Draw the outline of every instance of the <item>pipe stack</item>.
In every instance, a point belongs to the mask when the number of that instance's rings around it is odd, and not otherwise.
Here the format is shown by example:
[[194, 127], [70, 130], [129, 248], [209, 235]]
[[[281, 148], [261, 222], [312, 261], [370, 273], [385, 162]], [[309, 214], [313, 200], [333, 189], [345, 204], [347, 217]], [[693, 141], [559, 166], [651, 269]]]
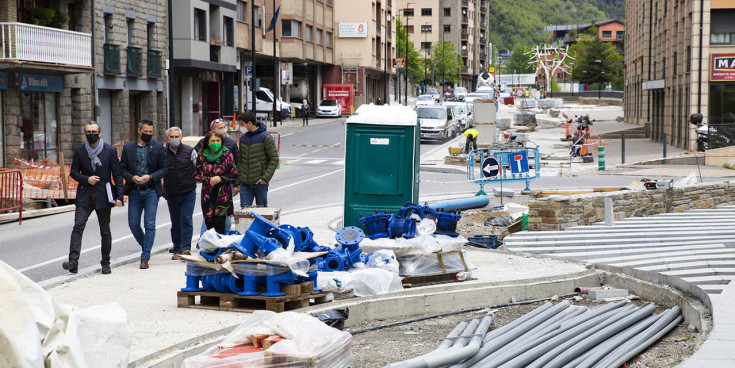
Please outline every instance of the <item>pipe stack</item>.
[[[516, 367], [540, 368], [545, 367], [618, 367], [657, 341], [682, 321], [679, 307], [676, 306], [656, 315], [653, 303], [640, 308], [623, 301], [608, 304], [592, 310], [582, 306], [573, 306], [566, 300], [554, 305], [547, 303], [507, 325], [487, 333], [480, 328], [483, 323], [461, 322], [436, 351], [423, 356], [389, 366], [390, 368], [433, 367], [467, 368]], [[446, 341], [456, 338], [457, 344], [466, 336], [468, 330], [473, 330], [472, 336], [483, 335], [480, 348], [475, 350], [465, 349], [471, 345], [466, 343], [462, 348], [465, 355], [447, 353]], [[449, 361], [447, 355], [456, 360]]]

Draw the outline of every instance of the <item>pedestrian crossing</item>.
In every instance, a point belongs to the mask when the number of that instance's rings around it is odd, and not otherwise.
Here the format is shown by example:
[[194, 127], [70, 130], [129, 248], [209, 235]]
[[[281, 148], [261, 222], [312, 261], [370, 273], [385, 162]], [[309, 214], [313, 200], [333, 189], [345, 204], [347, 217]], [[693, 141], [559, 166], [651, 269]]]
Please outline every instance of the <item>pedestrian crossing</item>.
[[345, 162], [343, 158], [324, 158], [316, 159], [312, 158], [286, 157], [282, 157], [280, 160], [281, 165], [308, 165], [331, 166], [344, 166]]
[[343, 149], [347, 146], [343, 145], [325, 145], [317, 144], [319, 145], [309, 144], [295, 144], [292, 146], [297, 147], [304, 147], [323, 148], [341, 148]]

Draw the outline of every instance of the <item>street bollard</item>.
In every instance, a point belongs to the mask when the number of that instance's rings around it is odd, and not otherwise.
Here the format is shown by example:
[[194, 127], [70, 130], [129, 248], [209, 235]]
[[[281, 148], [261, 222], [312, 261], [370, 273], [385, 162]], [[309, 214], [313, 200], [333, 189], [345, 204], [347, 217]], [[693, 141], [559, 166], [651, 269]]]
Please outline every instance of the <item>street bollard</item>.
[[624, 164], [625, 164], [625, 133], [621, 133], [621, 163]]
[[599, 146], [598, 149], [598, 171], [605, 171], [605, 146]]

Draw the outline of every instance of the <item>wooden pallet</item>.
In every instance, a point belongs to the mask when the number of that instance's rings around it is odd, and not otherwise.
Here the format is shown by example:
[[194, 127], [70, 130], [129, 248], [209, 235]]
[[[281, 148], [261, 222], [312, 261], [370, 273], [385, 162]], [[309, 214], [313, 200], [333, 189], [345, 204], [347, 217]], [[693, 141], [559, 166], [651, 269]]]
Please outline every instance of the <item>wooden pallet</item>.
[[320, 304], [332, 301], [329, 292], [314, 292], [312, 281], [300, 284], [288, 285], [282, 285], [281, 290], [286, 296], [268, 297], [260, 295], [248, 296], [242, 296], [237, 294], [200, 291], [193, 292], [177, 291], [178, 308], [184, 308], [245, 312], [251, 312], [255, 310], [267, 310], [279, 312], [307, 307], [313, 304]]
[[407, 288], [437, 284], [442, 284], [447, 283], [458, 282], [456, 278], [456, 273], [444, 273], [440, 274], [431, 275], [423, 276], [414, 276], [404, 277], [402, 280], [403, 287]]

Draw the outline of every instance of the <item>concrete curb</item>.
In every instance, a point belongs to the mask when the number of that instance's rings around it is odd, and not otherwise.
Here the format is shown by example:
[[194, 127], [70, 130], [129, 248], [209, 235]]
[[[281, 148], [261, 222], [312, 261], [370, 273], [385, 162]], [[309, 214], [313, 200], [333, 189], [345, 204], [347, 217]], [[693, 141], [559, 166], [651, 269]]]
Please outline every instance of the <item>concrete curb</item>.
[[[75, 205], [66, 205], [57, 207], [37, 210], [33, 210], [23, 211], [22, 219], [24, 220], [43, 216], [52, 215], [60, 213], [70, 212], [75, 210]], [[9, 222], [16, 222], [18, 219], [18, 212], [14, 213], [0, 214], [0, 223]]]

